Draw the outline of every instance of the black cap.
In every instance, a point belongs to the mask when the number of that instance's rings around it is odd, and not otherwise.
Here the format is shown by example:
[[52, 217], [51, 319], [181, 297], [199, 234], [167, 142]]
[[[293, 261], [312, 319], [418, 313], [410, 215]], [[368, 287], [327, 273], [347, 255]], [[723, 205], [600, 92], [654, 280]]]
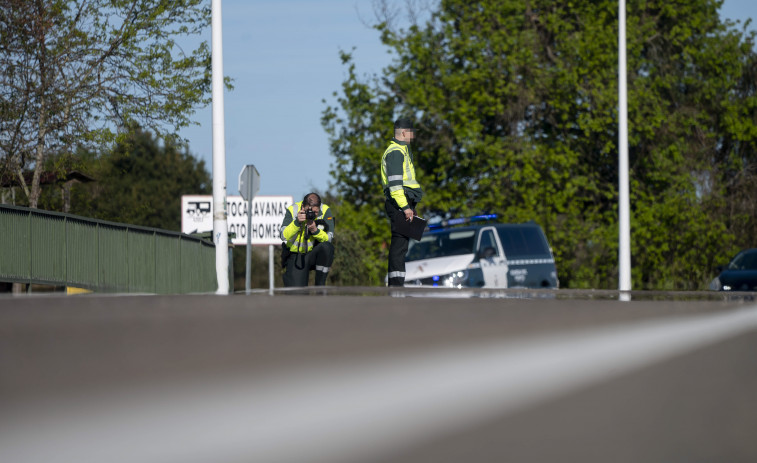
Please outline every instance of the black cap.
[[394, 124], [394, 128], [395, 130], [400, 129], [407, 129], [414, 130], [412, 119], [404, 117], [401, 117], [396, 120]]

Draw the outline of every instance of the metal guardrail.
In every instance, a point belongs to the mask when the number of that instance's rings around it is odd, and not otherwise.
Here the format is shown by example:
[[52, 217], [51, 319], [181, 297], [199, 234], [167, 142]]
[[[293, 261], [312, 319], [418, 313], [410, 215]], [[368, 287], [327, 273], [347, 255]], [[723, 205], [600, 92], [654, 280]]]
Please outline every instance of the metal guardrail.
[[215, 263], [215, 246], [212, 242], [177, 232], [104, 221], [74, 215], [0, 204], [0, 281], [75, 287], [101, 292], [154, 293], [162, 294], [214, 292], [217, 287]]

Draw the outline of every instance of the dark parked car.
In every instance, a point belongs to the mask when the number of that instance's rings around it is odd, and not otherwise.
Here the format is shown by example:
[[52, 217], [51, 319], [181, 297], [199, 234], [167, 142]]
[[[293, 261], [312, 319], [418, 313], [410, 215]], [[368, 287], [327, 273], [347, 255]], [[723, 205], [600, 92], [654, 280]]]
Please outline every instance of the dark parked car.
[[725, 267], [718, 267], [720, 273], [710, 284], [710, 289], [722, 291], [757, 291], [757, 248], [753, 248], [740, 251]]

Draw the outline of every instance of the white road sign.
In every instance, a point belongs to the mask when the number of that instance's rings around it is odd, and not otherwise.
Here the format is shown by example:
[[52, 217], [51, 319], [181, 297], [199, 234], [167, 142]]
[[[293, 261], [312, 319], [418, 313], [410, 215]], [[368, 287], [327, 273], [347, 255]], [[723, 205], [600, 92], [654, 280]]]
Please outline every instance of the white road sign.
[[[256, 245], [281, 244], [280, 234], [281, 225], [288, 207], [293, 204], [293, 196], [256, 196], [252, 203], [252, 223], [251, 244]], [[212, 195], [183, 195], [181, 204], [182, 212], [182, 232], [187, 234], [208, 232], [213, 230], [212, 209]], [[247, 202], [240, 196], [227, 196], [227, 213], [228, 233], [236, 235], [229, 240], [236, 245], [247, 245]]]
[[244, 200], [249, 200], [249, 196], [255, 197], [260, 187], [260, 176], [254, 165], [246, 165], [240, 173], [239, 178], [239, 192]]

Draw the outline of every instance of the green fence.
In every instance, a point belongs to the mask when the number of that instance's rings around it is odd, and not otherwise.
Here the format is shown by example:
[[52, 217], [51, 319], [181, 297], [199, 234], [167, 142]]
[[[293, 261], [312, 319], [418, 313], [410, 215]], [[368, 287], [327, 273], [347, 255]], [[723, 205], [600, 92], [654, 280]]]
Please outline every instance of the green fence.
[[211, 242], [176, 232], [91, 219], [78, 216], [0, 204], [0, 281], [78, 287], [100, 292], [159, 293], [193, 293], [214, 292], [217, 287], [215, 263], [215, 245]]

